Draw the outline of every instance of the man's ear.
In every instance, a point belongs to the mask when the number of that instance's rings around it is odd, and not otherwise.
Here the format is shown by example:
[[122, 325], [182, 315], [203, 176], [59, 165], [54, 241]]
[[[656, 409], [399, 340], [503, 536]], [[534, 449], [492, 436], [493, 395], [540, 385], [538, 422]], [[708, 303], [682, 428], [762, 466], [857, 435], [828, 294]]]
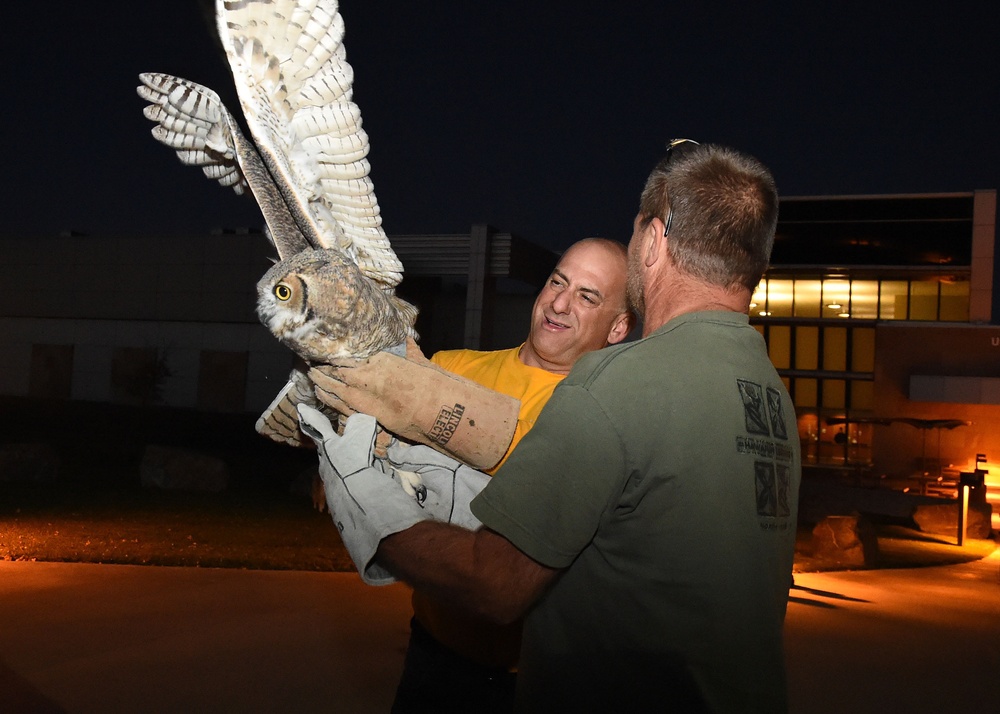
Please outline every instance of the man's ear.
[[664, 236], [665, 226], [664, 222], [656, 216], [649, 223], [645, 230], [647, 234], [645, 238], [642, 257], [644, 265], [648, 268], [655, 264], [661, 258], [661, 253], [665, 248], [666, 236]]
[[618, 315], [612, 325], [607, 338], [607, 343], [610, 345], [618, 344], [628, 336], [634, 324], [634, 321], [631, 312], [627, 311]]

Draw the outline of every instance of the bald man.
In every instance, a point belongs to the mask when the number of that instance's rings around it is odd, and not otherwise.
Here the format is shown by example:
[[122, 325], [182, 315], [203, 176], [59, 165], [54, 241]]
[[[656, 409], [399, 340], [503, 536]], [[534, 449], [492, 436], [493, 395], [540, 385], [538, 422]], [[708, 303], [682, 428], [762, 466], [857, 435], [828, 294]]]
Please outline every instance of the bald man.
[[[489, 439], [453, 440], [442, 451], [493, 474], [533, 425], [557, 385], [582, 355], [625, 340], [635, 322], [626, 297], [627, 250], [623, 244], [603, 238], [586, 238], [566, 249], [534, 302], [527, 338], [519, 347], [496, 351], [454, 350], [438, 352], [430, 360], [435, 366], [518, 401], [512, 432], [495, 427]], [[515, 673], [520, 645], [521, 622], [499, 626], [438, 600], [419, 588], [414, 590], [410, 643], [392, 712], [509, 712], [513, 706]], [[383, 377], [384, 366], [353, 368], [346, 366], [312, 370], [318, 398], [343, 413], [355, 411], [373, 415], [388, 430], [403, 434], [420, 405], [398, 404], [407, 398], [436, 404], [462, 404], [465, 408], [458, 430], [474, 419], [476, 396], [448, 397], [449, 384], [443, 381], [427, 388], [404, 389], [396, 379]], [[384, 353], [375, 360], [413, 370], [399, 358]], [[502, 411], [484, 400], [478, 421]], [[434, 439], [420, 441], [438, 447]]]

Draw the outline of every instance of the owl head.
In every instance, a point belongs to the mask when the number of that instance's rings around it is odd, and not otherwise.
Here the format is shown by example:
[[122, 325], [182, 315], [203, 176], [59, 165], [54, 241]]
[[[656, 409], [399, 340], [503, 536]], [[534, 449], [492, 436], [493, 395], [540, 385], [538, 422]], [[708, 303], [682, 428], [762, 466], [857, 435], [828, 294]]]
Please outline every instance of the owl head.
[[361, 273], [356, 264], [336, 249], [304, 251], [273, 265], [258, 282], [257, 314], [262, 323], [282, 342], [310, 363], [320, 363], [336, 358], [369, 356], [380, 350], [402, 342], [411, 331], [416, 309], [399, 300]]

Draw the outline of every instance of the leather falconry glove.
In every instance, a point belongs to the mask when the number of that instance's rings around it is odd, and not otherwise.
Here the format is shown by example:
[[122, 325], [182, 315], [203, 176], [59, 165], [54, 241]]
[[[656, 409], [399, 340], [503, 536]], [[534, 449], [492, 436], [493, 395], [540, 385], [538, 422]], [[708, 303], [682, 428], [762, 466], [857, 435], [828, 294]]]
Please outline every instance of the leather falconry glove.
[[427, 513], [436, 520], [453, 524], [472, 530], [478, 529], [482, 524], [470, 511], [470, 502], [489, 483], [489, 476], [427, 446], [421, 445], [410, 445], [394, 440], [387, 449], [387, 457], [382, 461], [403, 483], [410, 484], [417, 500]]
[[374, 561], [379, 543], [384, 537], [407, 529], [417, 523], [431, 517], [390, 473], [384, 473], [374, 460], [374, 447], [377, 424], [373, 417], [357, 413], [347, 419], [343, 434], [339, 437], [328, 418], [312, 407], [300, 403], [298, 407], [301, 430], [315, 441], [319, 455], [319, 466], [329, 509], [343, 541], [363, 581], [371, 585], [383, 585], [395, 582], [394, 576]]
[[364, 360], [345, 360], [310, 369], [309, 376], [316, 385], [316, 394], [320, 401], [342, 413], [350, 414], [356, 412], [372, 415], [388, 430], [405, 439], [431, 446], [478, 469], [488, 469], [500, 461], [509, 447], [517, 422], [519, 401], [439, 368], [424, 357], [413, 340], [408, 339], [406, 359], [383, 351]]

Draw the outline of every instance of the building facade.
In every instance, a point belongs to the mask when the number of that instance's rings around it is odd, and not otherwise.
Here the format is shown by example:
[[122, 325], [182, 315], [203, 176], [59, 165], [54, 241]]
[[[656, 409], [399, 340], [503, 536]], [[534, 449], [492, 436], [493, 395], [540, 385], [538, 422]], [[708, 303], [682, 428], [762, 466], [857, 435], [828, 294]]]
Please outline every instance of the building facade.
[[783, 198], [772, 265], [752, 299], [751, 321], [765, 337], [771, 357], [795, 401], [804, 461], [807, 467], [852, 473], [860, 480], [885, 480], [901, 487], [927, 489], [940, 482], [954, 482], [959, 472], [972, 468], [979, 453], [996, 464], [994, 479], [1000, 474], [1000, 328], [996, 324], [993, 257], [996, 240], [996, 191], [978, 191], [966, 194], [803, 198]]
[[[4, 239], [5, 256], [0, 269], [0, 396], [107, 402], [126, 405], [174, 407], [224, 412], [262, 412], [285, 383], [295, 357], [260, 324], [255, 313], [256, 282], [271, 265], [273, 250], [263, 234], [240, 229], [206, 236], [58, 237]], [[516, 346], [523, 338], [535, 292], [556, 262], [556, 254], [485, 226], [474, 226], [468, 235], [400, 236], [391, 239], [407, 271], [400, 295], [421, 307], [417, 325], [423, 349], [429, 353], [444, 347]]]
[[[855, 478], [923, 489], [954, 477], [983, 455], [1000, 481], [1000, 291], [995, 290], [996, 190], [956, 194], [782, 199], [772, 264], [753, 297], [750, 322], [764, 335], [770, 356], [794, 399], [806, 467], [838, 470]], [[254, 311], [256, 282], [270, 265], [272, 249], [261, 233], [234, 231], [205, 236], [61, 237], [6, 239], [0, 279], [0, 395], [260, 413], [283, 385], [294, 357], [259, 324]], [[522, 341], [535, 294], [555, 264], [556, 254], [486, 226], [473, 226], [468, 235], [392, 236], [392, 242], [407, 271], [399, 293], [421, 308], [417, 326], [425, 353], [453, 347], [500, 348]]]

